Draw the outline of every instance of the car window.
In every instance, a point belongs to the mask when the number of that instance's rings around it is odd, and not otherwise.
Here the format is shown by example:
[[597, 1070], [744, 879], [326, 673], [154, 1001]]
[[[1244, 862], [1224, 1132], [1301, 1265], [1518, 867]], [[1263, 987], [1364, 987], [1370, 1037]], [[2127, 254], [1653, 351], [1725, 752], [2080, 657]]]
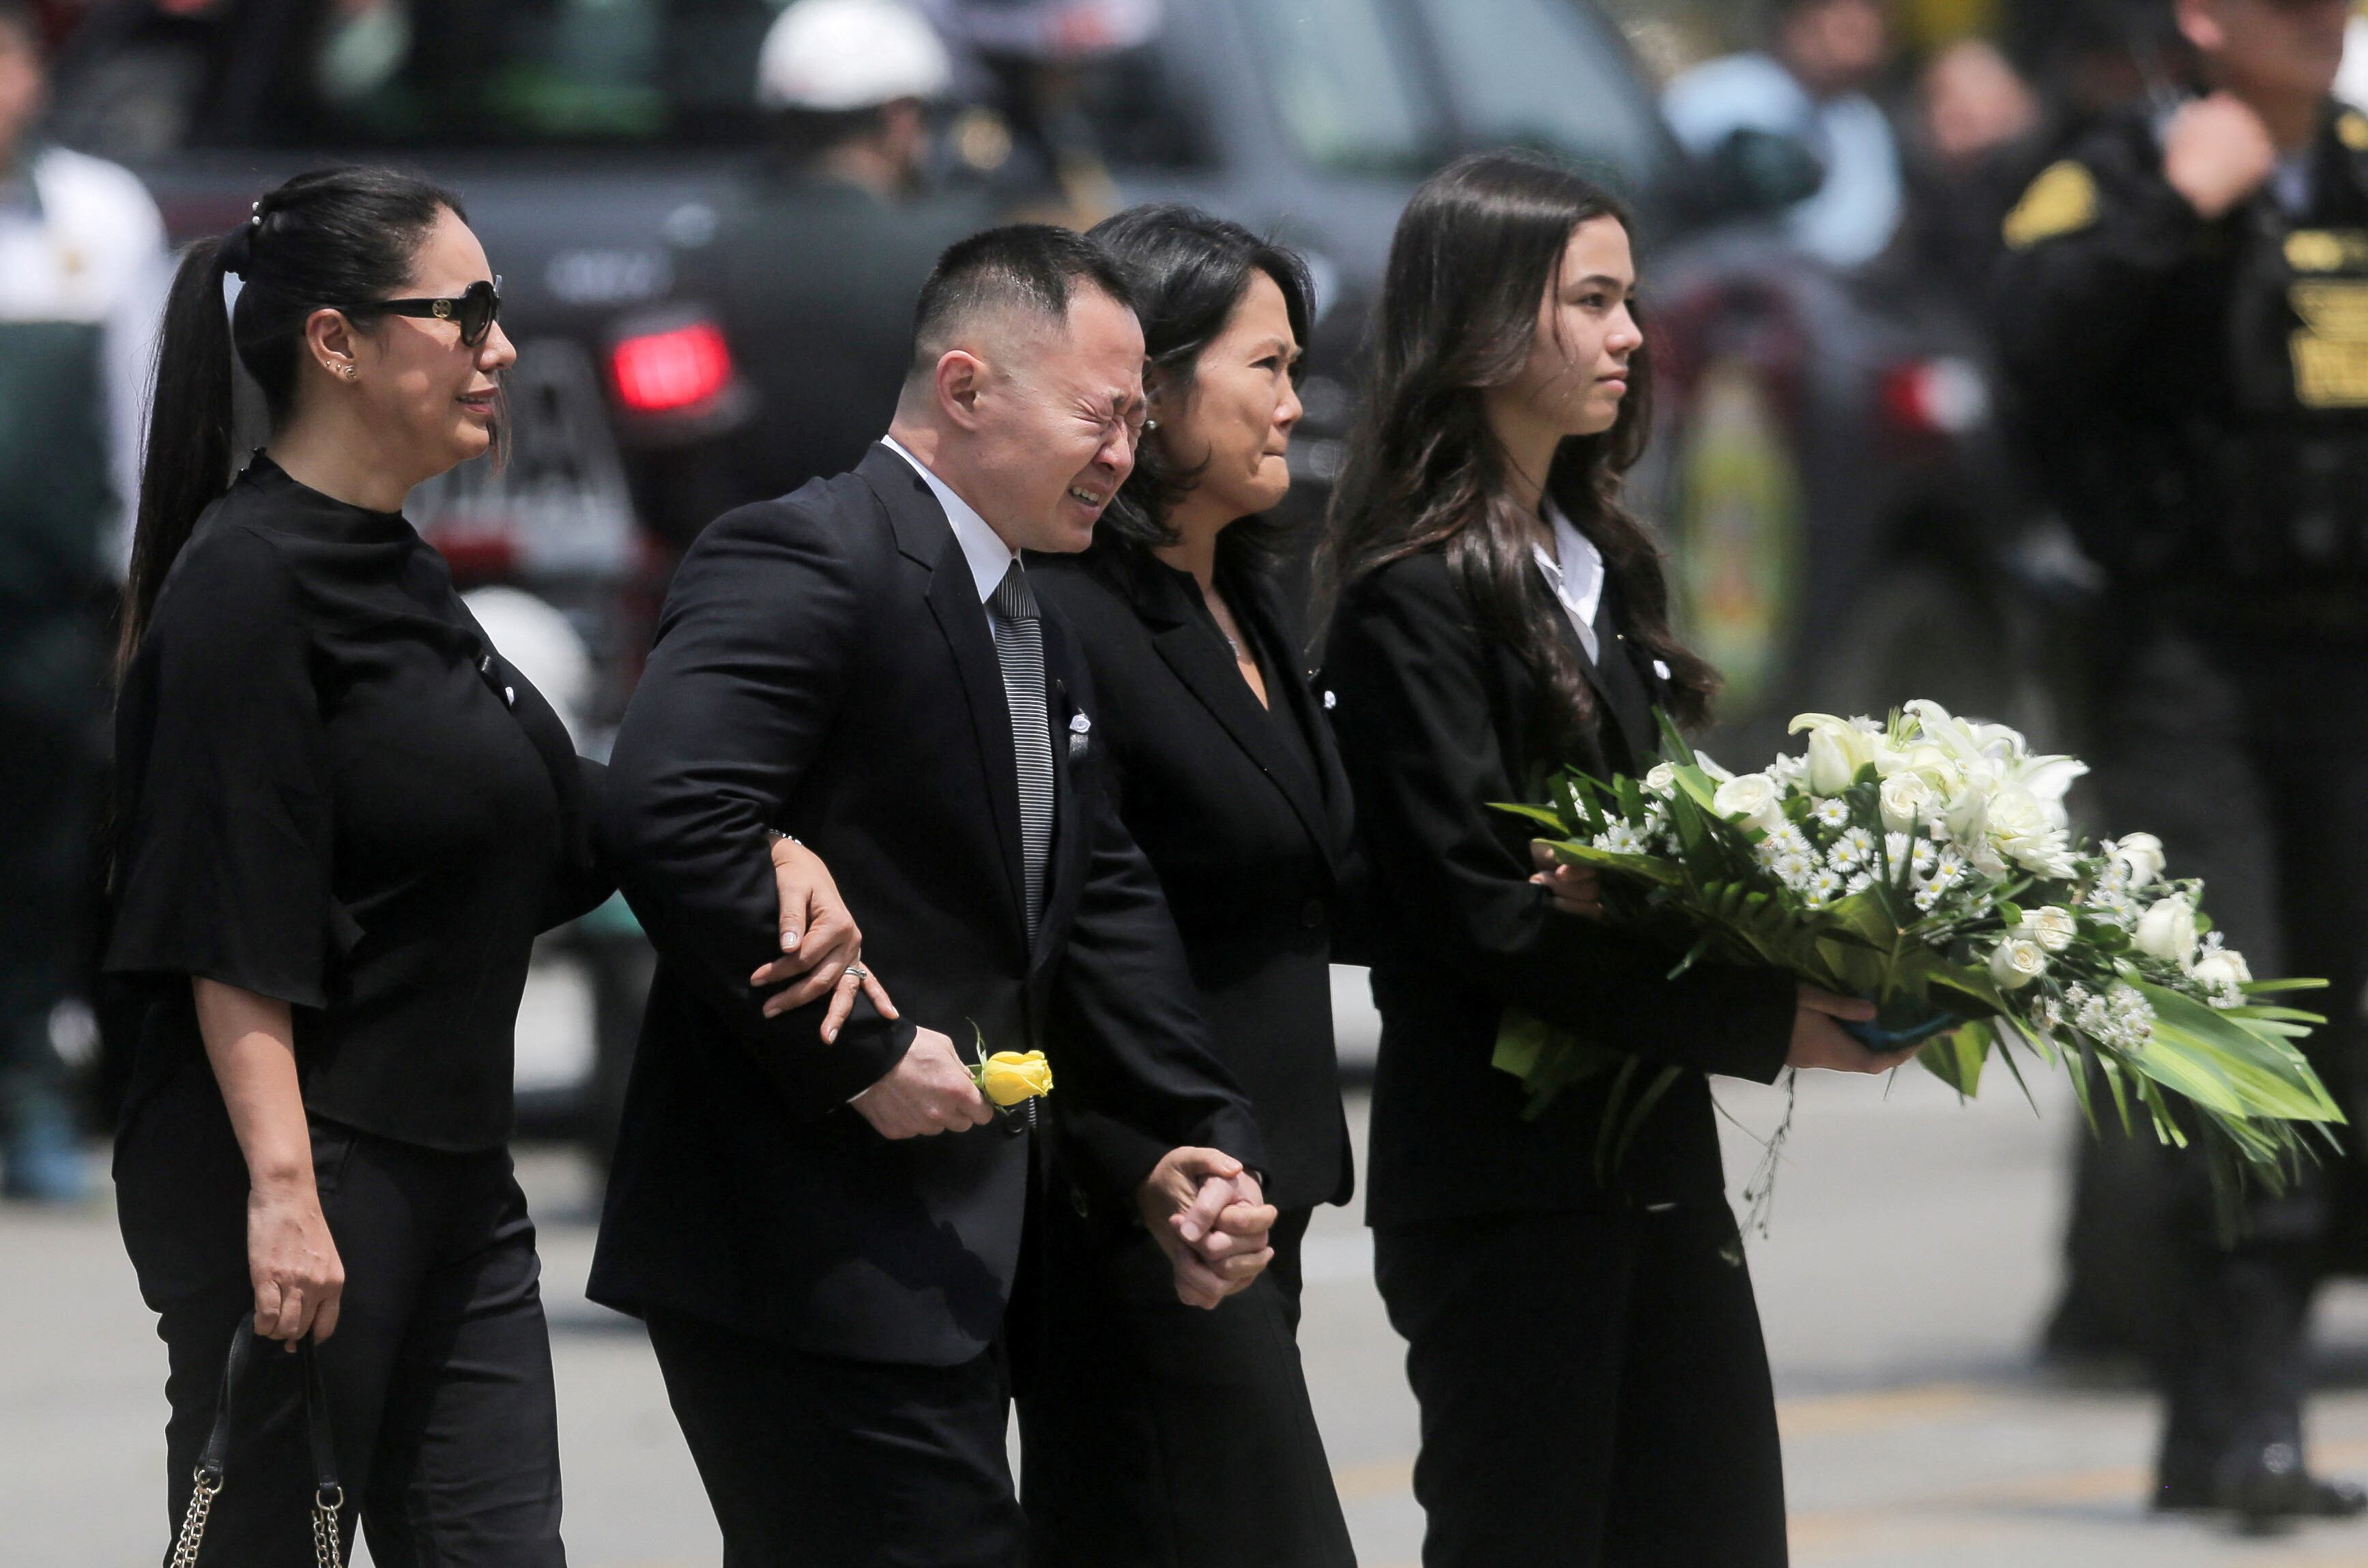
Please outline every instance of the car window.
[[1579, 0], [1419, 0], [1436, 46], [1436, 58], [1465, 138], [1475, 146], [1523, 144], [1560, 153], [1589, 164], [1631, 187], [1650, 181], [1668, 154], [1655, 103], [1609, 26]]
[[308, 140], [369, 143], [643, 142], [723, 130], [754, 133], [754, 60], [775, 7], [763, 0], [336, 0], [322, 7], [302, 55], [280, 79], [292, 99], [281, 122]]
[[1426, 172], [1433, 143], [1416, 86], [1406, 68], [1401, 41], [1378, 0], [1239, 0], [1238, 7], [1285, 129], [1303, 154], [1319, 166], [1338, 171], [1400, 174]]

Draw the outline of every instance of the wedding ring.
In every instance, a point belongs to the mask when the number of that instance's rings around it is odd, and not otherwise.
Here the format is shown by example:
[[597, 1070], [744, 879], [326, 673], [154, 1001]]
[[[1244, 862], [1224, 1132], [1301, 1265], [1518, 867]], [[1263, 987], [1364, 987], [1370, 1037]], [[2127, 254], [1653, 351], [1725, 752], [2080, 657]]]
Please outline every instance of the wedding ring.
[[870, 978], [871, 972], [860, 963], [849, 963], [842, 971], [842, 979], [851, 977], [860, 980]]

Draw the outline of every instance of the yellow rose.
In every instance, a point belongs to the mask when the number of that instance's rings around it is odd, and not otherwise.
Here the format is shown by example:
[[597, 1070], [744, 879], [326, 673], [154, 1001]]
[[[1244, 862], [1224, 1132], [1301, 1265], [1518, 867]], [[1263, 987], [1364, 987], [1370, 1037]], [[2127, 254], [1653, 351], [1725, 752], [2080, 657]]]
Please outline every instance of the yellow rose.
[[1042, 1051], [1033, 1050], [1025, 1053], [999, 1051], [987, 1058], [979, 1070], [980, 1087], [988, 1099], [999, 1107], [1008, 1108], [1050, 1093], [1053, 1085], [1051, 1067]]

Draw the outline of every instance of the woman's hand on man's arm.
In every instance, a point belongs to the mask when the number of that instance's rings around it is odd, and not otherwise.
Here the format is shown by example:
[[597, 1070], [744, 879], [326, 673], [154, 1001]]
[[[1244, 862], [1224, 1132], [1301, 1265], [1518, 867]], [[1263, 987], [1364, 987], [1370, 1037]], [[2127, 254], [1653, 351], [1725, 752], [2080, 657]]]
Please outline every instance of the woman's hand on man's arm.
[[831, 994], [831, 1003], [819, 1034], [825, 1042], [835, 1041], [860, 993], [867, 994], [882, 1017], [893, 1019], [899, 1016], [887, 992], [860, 963], [862, 935], [822, 859], [793, 838], [779, 837], [771, 842], [770, 852], [779, 899], [779, 927], [782, 957], [759, 968], [750, 978], [753, 987], [786, 986], [764, 1003], [763, 1016], [773, 1018]]

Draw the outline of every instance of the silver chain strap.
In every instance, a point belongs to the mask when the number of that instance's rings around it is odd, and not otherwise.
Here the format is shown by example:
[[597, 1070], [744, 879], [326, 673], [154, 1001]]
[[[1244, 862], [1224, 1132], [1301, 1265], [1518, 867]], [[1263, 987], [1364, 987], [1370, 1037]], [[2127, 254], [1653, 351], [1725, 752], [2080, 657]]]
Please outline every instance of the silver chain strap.
[[221, 1478], [210, 1475], [202, 1467], [195, 1472], [195, 1487], [188, 1506], [168, 1568], [195, 1568], [211, 1509], [211, 1501], [222, 1486]]
[[340, 1534], [336, 1517], [344, 1500], [342, 1488], [331, 1488], [317, 1494], [313, 1513], [313, 1529], [318, 1568], [342, 1568]]
[[[222, 1489], [223, 1481], [201, 1469], [195, 1472], [194, 1489], [167, 1568], [197, 1568], [212, 1502]], [[312, 1515], [312, 1528], [317, 1568], [343, 1568], [338, 1515], [345, 1500], [342, 1488], [329, 1488], [317, 1494]]]

